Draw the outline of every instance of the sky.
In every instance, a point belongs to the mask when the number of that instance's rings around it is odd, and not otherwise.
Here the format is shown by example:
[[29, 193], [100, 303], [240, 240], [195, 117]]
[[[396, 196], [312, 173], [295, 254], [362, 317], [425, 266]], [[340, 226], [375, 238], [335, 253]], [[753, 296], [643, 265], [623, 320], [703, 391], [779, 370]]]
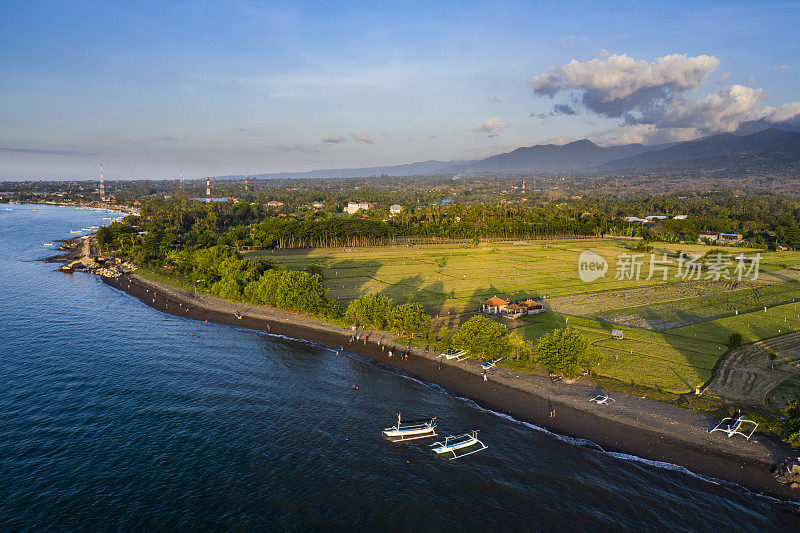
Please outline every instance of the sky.
[[670, 142], [734, 130], [740, 122], [761, 119], [774, 122], [800, 120], [800, 2], [402, 2], [352, 2], [162, 1], [112, 2], [3, 0], [0, 13], [0, 179], [97, 179], [102, 161], [107, 179], [197, 177], [397, 164], [434, 159], [449, 161], [481, 158], [523, 146], [588, 138], [601, 145]]

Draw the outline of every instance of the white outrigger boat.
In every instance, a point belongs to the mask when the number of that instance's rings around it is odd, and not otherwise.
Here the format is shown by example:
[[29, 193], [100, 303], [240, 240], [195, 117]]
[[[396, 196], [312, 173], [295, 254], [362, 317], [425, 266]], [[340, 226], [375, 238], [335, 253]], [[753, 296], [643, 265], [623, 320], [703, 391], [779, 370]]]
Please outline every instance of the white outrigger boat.
[[442, 442], [437, 442], [431, 445], [433, 451], [439, 455], [452, 454], [449, 460], [457, 459], [486, 449], [487, 447], [483, 442], [477, 439], [477, 429], [469, 433], [457, 436], [449, 436]]
[[42, 245], [46, 247], [51, 247], [55, 245], [51, 242], [47, 242]]
[[438, 355], [441, 359], [443, 357], [448, 361], [452, 360], [459, 361], [467, 357], [467, 352], [463, 350], [448, 349]]
[[[731, 437], [736, 434], [742, 435], [744, 437], [749, 441], [759, 424], [753, 421], [744, 419], [740, 411], [738, 416], [735, 420], [732, 416], [724, 418], [708, 433], [712, 433], [718, 431], [725, 433], [727, 437]], [[742, 426], [745, 424], [749, 424], [753, 426]]]
[[385, 437], [393, 441], [402, 441], [413, 440], [436, 436], [435, 428], [436, 424], [436, 417], [405, 421], [407, 422], [401, 422], [401, 413], [398, 412], [397, 425], [384, 429], [383, 433]]

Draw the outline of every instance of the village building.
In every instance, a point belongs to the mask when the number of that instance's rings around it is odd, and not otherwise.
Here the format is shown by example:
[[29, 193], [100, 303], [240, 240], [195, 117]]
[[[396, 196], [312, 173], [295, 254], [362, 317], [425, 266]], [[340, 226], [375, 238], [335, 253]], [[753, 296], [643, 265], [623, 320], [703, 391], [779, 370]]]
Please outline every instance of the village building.
[[267, 202], [266, 206], [267, 205], [269, 207], [279, 207], [284, 205], [283, 202], [272, 200], [274, 201]]
[[392, 215], [396, 215], [400, 213], [403, 209], [402, 205], [397, 204], [393, 204], [390, 208], [390, 214]]
[[482, 303], [482, 312], [489, 314], [498, 315], [504, 318], [516, 319], [528, 315], [540, 313], [544, 311], [542, 304], [531, 299], [523, 301], [507, 301], [497, 296], [493, 296]]
[[373, 204], [365, 202], [349, 202], [345, 208], [344, 207], [344, 212], [352, 215], [356, 213], [360, 210], [365, 210], [363, 211], [369, 210], [374, 208]]
[[722, 233], [700, 232], [698, 235], [698, 243], [703, 243], [707, 242], [712, 243], [737, 243], [743, 240], [743, 234]]

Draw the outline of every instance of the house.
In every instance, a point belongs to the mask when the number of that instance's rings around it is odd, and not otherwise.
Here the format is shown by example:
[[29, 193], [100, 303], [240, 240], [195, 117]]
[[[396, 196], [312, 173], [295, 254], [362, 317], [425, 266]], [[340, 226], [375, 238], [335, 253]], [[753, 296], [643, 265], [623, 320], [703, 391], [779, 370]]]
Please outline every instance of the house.
[[373, 204], [365, 202], [349, 202], [343, 211], [351, 215], [356, 213], [360, 210], [369, 210], [374, 208]]
[[688, 217], [688, 215], [684, 214], [680, 214], [678, 215], [674, 215], [673, 218], [675, 220], [686, 220]]
[[624, 332], [623, 330], [615, 329], [616, 330], [612, 330], [612, 336], [615, 340], [616, 339], [622, 340], [624, 337]]
[[650, 215], [645, 217], [647, 221], [663, 220], [667, 219], [667, 216], [663, 215]]
[[324, 203], [322, 202], [315, 202], [311, 205], [315, 208], [320, 209], [324, 207]]
[[269, 207], [280, 207], [284, 205], [283, 202], [272, 200], [274, 201], [267, 202], [266, 206], [267, 205]]
[[510, 302], [502, 299], [496, 296], [488, 299], [482, 303], [482, 311], [486, 313], [493, 314], [500, 314], [501, 312]]
[[702, 232], [698, 234], [698, 243], [710, 242], [713, 243], [737, 243], [743, 240], [743, 234], [721, 233]]
[[743, 240], [743, 235], [741, 234], [720, 233], [717, 240], [720, 242], [739, 242]]
[[523, 301], [507, 301], [494, 295], [494, 297], [488, 299], [482, 303], [482, 310], [484, 313], [502, 316], [504, 318], [516, 319], [527, 315], [540, 313], [544, 311], [542, 304], [531, 299]]
[[390, 206], [390, 214], [392, 215], [396, 215], [400, 213], [403, 209], [404, 208], [400, 205], [398, 204], [394, 204]]
[[698, 243], [702, 244], [709, 241], [714, 243], [717, 239], [717, 233], [704, 232], [700, 232], [698, 235]]

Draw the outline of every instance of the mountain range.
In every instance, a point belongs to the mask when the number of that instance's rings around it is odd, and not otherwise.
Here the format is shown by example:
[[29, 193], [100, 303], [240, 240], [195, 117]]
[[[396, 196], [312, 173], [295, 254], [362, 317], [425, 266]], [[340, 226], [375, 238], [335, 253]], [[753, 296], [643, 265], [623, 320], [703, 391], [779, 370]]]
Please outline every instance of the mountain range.
[[[367, 177], [382, 175], [400, 176], [477, 174], [518, 172], [549, 173], [574, 172], [690, 171], [775, 172], [800, 169], [800, 127], [792, 123], [770, 124], [763, 121], [753, 121], [741, 124], [737, 132], [715, 135], [690, 141], [650, 146], [639, 144], [605, 147], [601, 147], [586, 139], [562, 145], [538, 145], [520, 148], [480, 160], [443, 162], [434, 160], [391, 166], [318, 170], [306, 172], [258, 174], [253, 178], [306, 178]], [[244, 176], [223, 176], [223, 178], [235, 178]]]

